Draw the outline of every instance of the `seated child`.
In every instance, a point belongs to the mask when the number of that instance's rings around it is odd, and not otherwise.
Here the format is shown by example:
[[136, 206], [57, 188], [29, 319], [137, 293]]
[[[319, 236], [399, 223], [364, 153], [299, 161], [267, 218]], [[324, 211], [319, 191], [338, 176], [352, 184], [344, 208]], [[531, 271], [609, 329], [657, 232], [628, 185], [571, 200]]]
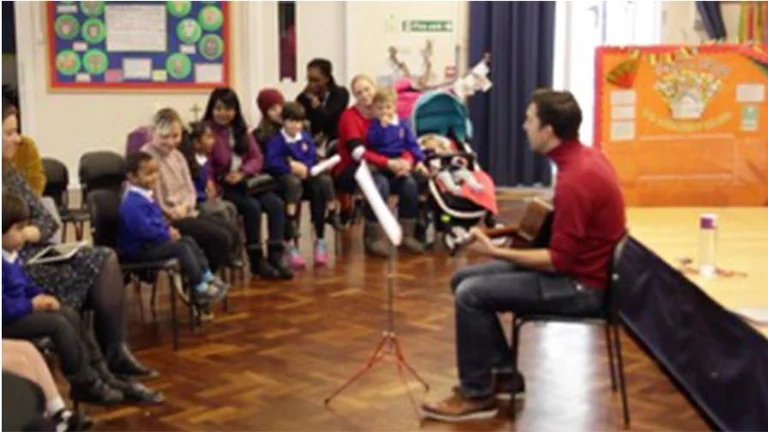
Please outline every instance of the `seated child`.
[[190, 125], [189, 138], [193, 146], [194, 156], [190, 162], [190, 169], [197, 194], [197, 208], [201, 215], [209, 215], [218, 217], [231, 233], [234, 241], [234, 247], [229, 260], [230, 265], [237, 267], [242, 266], [243, 240], [239, 225], [239, 215], [234, 204], [221, 198], [210, 170], [208, 157], [215, 143], [213, 133], [209, 123], [205, 122], [197, 122]]
[[[396, 96], [392, 90], [383, 89], [378, 91], [373, 98], [375, 117], [371, 122], [367, 134], [367, 144], [369, 149], [392, 159], [404, 159], [412, 166], [423, 161], [424, 155], [418, 144], [413, 132], [408, 125], [397, 117], [395, 108]], [[396, 167], [392, 174], [398, 175], [407, 174], [411, 167]]]
[[2, 202], [2, 244], [3, 252], [2, 275], [2, 338], [31, 340], [48, 337], [55, 344], [60, 362], [61, 370], [69, 382], [71, 396], [74, 401], [103, 405], [113, 405], [124, 401], [123, 393], [109, 385], [92, 366], [87, 347], [82, 337], [79, 315], [72, 309], [59, 303], [55, 297], [43, 293], [27, 273], [19, 256], [19, 251], [24, 245], [26, 240], [23, 230], [30, 217], [29, 207], [20, 196], [3, 193]]
[[[463, 157], [457, 156], [451, 158], [446, 166], [443, 161], [437, 159], [431, 160], [430, 167], [433, 172], [437, 173], [436, 177], [453, 195], [462, 196], [461, 184], [466, 183], [470, 189], [476, 192], [482, 192], [484, 188], [468, 168], [468, 161]], [[452, 154], [456, 152], [451, 148], [449, 139], [433, 134], [429, 134], [420, 138], [420, 142], [426, 157]], [[428, 171], [422, 163], [416, 168], [422, 171]]]
[[[279, 192], [287, 204], [286, 212], [290, 228], [287, 240], [296, 239], [297, 231], [297, 208], [304, 196], [310, 200], [311, 217], [315, 230], [314, 261], [315, 265], [325, 265], [327, 261], [327, 249], [324, 238], [326, 222], [338, 230], [341, 225], [336, 209], [333, 180], [327, 172], [314, 176], [310, 176], [310, 170], [317, 162], [316, 146], [312, 138], [304, 131], [305, 113], [304, 108], [296, 102], [288, 102], [283, 107], [282, 112], [283, 128], [267, 142], [265, 160], [265, 170], [277, 179], [280, 184]], [[288, 249], [289, 263], [295, 267], [303, 267], [305, 263], [294, 243], [290, 242]]]
[[163, 217], [159, 204], [153, 199], [151, 191], [158, 179], [158, 165], [152, 156], [144, 152], [129, 154], [126, 160], [126, 171], [129, 184], [118, 211], [119, 223], [117, 238], [117, 248], [121, 255], [131, 260], [146, 261], [161, 261], [171, 259], [178, 259], [182, 273], [194, 293], [194, 297], [200, 307], [223, 299], [230, 287], [211, 272], [205, 255], [193, 238], [180, 235], [179, 231], [169, 225]]

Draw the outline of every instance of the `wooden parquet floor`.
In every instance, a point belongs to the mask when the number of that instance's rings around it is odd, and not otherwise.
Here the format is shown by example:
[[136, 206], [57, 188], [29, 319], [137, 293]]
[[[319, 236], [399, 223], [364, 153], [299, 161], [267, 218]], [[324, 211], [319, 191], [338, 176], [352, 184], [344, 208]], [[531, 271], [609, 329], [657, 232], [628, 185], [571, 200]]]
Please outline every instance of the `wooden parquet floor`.
[[[100, 430], [224, 430], [327, 431], [440, 430], [602, 431], [622, 429], [619, 395], [611, 392], [602, 328], [576, 325], [552, 324], [524, 327], [520, 362], [528, 387], [525, 400], [516, 402], [517, 420], [513, 422], [506, 402], [495, 420], [457, 425], [429, 422], [419, 425], [394, 365], [383, 362], [325, 407], [322, 400], [344, 382], [366, 359], [379, 340], [384, 321], [385, 262], [362, 257], [360, 226], [344, 234], [344, 255], [325, 269], [307, 269], [292, 281], [283, 283], [243, 282], [232, 290], [229, 313], [216, 310], [216, 318], [192, 335], [184, 324], [180, 350], [172, 351], [167, 289], [161, 288], [156, 319], [149, 311], [147, 291], [140, 300], [131, 289], [129, 327], [131, 343], [140, 358], [163, 374], [146, 384], [166, 392], [167, 404], [151, 407], [130, 406], [107, 409], [89, 408]], [[433, 387], [427, 395], [413, 380], [409, 384], [418, 400], [444, 397], [455, 383], [453, 304], [447, 282], [453, 270], [478, 259], [463, 257], [451, 258], [439, 251], [420, 257], [399, 257], [396, 262], [396, 330], [408, 361]], [[708, 427], [661, 371], [629, 338], [623, 337], [633, 430], [703, 430]], [[504, 209], [509, 221], [520, 209], [507, 203]], [[306, 241], [304, 255], [311, 256]]]

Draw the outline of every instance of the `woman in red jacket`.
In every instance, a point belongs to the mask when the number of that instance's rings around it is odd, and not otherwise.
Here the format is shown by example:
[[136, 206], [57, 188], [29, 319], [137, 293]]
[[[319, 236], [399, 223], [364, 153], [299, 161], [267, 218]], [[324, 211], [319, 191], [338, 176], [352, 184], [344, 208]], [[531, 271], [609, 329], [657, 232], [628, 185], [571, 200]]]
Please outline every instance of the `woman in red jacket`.
[[[415, 238], [416, 225], [418, 217], [419, 195], [419, 186], [413, 172], [413, 159], [407, 151], [398, 158], [390, 158], [365, 148], [368, 130], [373, 114], [373, 98], [377, 88], [372, 79], [364, 75], [357, 75], [352, 81], [350, 86], [356, 103], [342, 113], [338, 126], [339, 140], [337, 149], [342, 161], [334, 167], [333, 173], [339, 189], [353, 194], [357, 186], [354, 177], [358, 164], [352, 157], [354, 150], [362, 145], [365, 149], [361, 156], [370, 166], [377, 189], [385, 200], [389, 197], [391, 191], [398, 195], [398, 216], [403, 229], [403, 247], [412, 252], [421, 254], [424, 250], [423, 244]], [[389, 252], [389, 246], [382, 228], [368, 204], [364, 211], [366, 219], [364, 241], [366, 252], [374, 256], [387, 257]], [[405, 167], [406, 175], [394, 176], [385, 175], [385, 170], [391, 172], [401, 170]]]

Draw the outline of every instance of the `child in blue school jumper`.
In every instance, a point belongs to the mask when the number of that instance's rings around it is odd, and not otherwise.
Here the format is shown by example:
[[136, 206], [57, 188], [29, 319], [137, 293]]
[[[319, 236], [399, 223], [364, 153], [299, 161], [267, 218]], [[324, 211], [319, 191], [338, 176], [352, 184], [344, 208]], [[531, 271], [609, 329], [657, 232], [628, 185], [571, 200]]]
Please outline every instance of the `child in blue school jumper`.
[[296, 102], [288, 102], [283, 106], [282, 113], [283, 126], [279, 133], [274, 134], [266, 146], [265, 171], [271, 174], [279, 183], [279, 192], [286, 203], [286, 214], [289, 221], [289, 235], [285, 236], [289, 242], [288, 249], [288, 257], [290, 265], [296, 268], [305, 267], [305, 262], [294, 242], [290, 242], [297, 237], [297, 210], [303, 197], [310, 201], [311, 217], [316, 236], [313, 259], [315, 265], [322, 266], [327, 263], [327, 248], [324, 238], [326, 222], [337, 229], [341, 226], [336, 210], [334, 185], [329, 173], [324, 172], [314, 176], [310, 176], [310, 170], [318, 161], [315, 141], [303, 130], [306, 119], [304, 108]]
[[[366, 138], [368, 149], [392, 159], [403, 159], [412, 166], [420, 166], [424, 159], [424, 154], [420, 147], [412, 130], [404, 120], [399, 119], [396, 113], [396, 94], [390, 89], [381, 89], [374, 96], [373, 101], [375, 116], [370, 123]], [[398, 166], [396, 171], [385, 170], [385, 174], [389, 177], [408, 172]]]
[[164, 219], [160, 206], [153, 198], [151, 191], [158, 179], [158, 165], [152, 156], [144, 152], [137, 152], [129, 155], [126, 160], [126, 169], [129, 185], [124, 195], [118, 211], [119, 219], [117, 238], [117, 248], [121, 255], [129, 260], [146, 261], [162, 261], [170, 259], [178, 259], [182, 273], [190, 287], [194, 290], [197, 303], [202, 306], [217, 302], [223, 298], [230, 287], [211, 272], [205, 255], [193, 238], [187, 236], [183, 236]]
[[[30, 221], [30, 210], [28, 204], [19, 196], [3, 192], [2, 202], [2, 337], [32, 341], [41, 338], [49, 338], [55, 345], [61, 370], [69, 382], [72, 400], [82, 402], [108, 406], [124, 402], [124, 394], [104, 380], [90, 362], [94, 360], [81, 334], [81, 326], [78, 313], [43, 291], [27, 273], [19, 253], [26, 242], [25, 228]], [[60, 406], [58, 411], [64, 408]]]

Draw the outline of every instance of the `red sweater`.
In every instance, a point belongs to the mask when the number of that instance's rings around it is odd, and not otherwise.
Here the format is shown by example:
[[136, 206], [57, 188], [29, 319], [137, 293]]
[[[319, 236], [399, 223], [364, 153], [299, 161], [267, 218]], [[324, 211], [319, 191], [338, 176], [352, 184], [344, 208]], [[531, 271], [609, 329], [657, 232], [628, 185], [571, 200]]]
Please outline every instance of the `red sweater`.
[[607, 286], [608, 270], [614, 246], [626, 232], [625, 207], [616, 172], [603, 153], [598, 150], [582, 145], [578, 140], [562, 142], [558, 147], [547, 154], [558, 167], [554, 199], [555, 212], [549, 249], [554, 267], [557, 271], [574, 277], [583, 284], [593, 288], [603, 289]]
[[[344, 111], [339, 119], [338, 128], [338, 132], [339, 136], [338, 140], [337, 153], [341, 156], [341, 160], [332, 170], [333, 175], [337, 176], [353, 163], [350, 149], [357, 142], [367, 146], [367, 134], [370, 123], [370, 119], [364, 117], [355, 105]], [[370, 149], [366, 149], [363, 157], [368, 163], [382, 168], [386, 167], [389, 158]], [[414, 160], [412, 155], [406, 151], [400, 156], [412, 163]]]

